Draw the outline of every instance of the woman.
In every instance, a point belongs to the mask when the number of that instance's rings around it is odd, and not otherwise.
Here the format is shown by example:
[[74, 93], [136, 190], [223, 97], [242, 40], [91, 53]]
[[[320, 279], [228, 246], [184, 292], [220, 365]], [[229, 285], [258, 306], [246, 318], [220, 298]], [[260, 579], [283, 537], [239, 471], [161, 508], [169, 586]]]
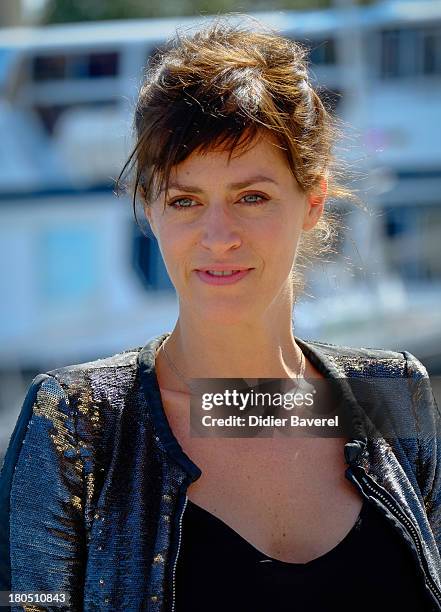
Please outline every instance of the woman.
[[[34, 379], [11, 439], [2, 472], [2, 546], [5, 558], [1, 587], [14, 591], [67, 593], [69, 610], [229, 611], [441, 610], [441, 452], [439, 418], [424, 366], [410, 353], [345, 347], [303, 340], [294, 335], [291, 310], [302, 286], [298, 267], [309, 252], [320, 251], [330, 234], [324, 206], [327, 194], [344, 197], [348, 192], [335, 186], [331, 152], [335, 133], [331, 119], [308, 81], [303, 50], [293, 42], [267, 32], [254, 33], [221, 19], [193, 35], [179, 38], [154, 63], [140, 92], [136, 112], [137, 144], [130, 159], [136, 166], [134, 197], [139, 194], [179, 299], [179, 317], [174, 329], [150, 340], [147, 345], [109, 358], [53, 371]], [[194, 379], [340, 380], [351, 436], [290, 437], [277, 429], [271, 437], [190, 436], [190, 396]], [[386, 378], [402, 384], [382, 388], [380, 409], [394, 424], [406, 423], [412, 435], [367, 436], [366, 408], [379, 409], [374, 396], [367, 405], [362, 393], [344, 383], [351, 377], [361, 380]], [[40, 600], [34, 609], [53, 609]], [[424, 422], [428, 436], [416, 436]]]

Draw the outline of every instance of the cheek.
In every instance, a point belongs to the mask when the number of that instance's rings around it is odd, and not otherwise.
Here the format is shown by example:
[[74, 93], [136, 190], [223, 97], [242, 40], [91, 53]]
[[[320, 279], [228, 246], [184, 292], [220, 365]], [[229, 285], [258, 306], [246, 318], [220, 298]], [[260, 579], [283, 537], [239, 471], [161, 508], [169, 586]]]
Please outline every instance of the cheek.
[[277, 272], [275, 276], [279, 279], [284, 278], [289, 274], [296, 256], [297, 247], [301, 232], [301, 220], [296, 219], [290, 218], [281, 219], [271, 223], [267, 230], [266, 235], [261, 237], [262, 242], [265, 246], [266, 258]]
[[185, 264], [191, 257], [192, 246], [194, 242], [189, 234], [181, 227], [175, 227], [168, 225], [162, 225], [158, 234], [158, 243], [164, 260], [168, 267], [179, 267]]
[[260, 243], [266, 245], [265, 248], [272, 251], [285, 252], [294, 252], [300, 235], [301, 227], [301, 220], [292, 218], [278, 217], [280, 218], [268, 220], [255, 234]]

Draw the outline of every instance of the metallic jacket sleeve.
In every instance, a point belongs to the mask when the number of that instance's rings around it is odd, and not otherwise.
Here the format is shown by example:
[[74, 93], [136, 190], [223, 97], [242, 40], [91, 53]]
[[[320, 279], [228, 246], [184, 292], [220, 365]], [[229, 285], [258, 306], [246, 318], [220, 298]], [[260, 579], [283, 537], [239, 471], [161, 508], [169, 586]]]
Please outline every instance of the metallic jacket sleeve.
[[0, 518], [1, 522], [0, 543], [2, 559], [0, 582], [1, 589], [16, 592], [33, 592], [67, 593], [71, 602], [64, 607], [56, 607], [48, 603], [12, 606], [12, 610], [68, 610], [75, 612], [83, 609], [83, 591], [86, 550], [83, 514], [83, 468], [77, 445], [75, 414], [69, 404], [68, 396], [54, 377], [40, 374], [33, 382], [28, 392], [9, 444], [0, 478], [1, 494]]
[[[418, 473], [421, 490], [424, 500], [427, 515], [437, 546], [441, 556], [441, 413], [434, 396], [433, 391], [426, 368], [414, 355], [405, 351], [408, 371], [412, 385], [412, 393], [415, 413], [419, 424], [419, 428], [422, 433], [419, 439], [419, 468]], [[424, 409], [423, 414], [420, 407]]]

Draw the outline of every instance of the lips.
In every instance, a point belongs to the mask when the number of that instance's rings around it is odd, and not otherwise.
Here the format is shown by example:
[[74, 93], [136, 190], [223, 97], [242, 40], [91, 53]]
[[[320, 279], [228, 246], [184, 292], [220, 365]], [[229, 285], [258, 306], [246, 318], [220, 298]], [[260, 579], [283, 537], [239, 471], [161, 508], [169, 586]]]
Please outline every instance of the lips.
[[196, 270], [196, 273], [200, 280], [210, 285], [218, 286], [229, 285], [234, 284], [241, 281], [241, 279], [249, 275], [252, 269], [243, 269], [235, 273], [229, 274], [210, 274], [209, 272], [200, 270]]
[[214, 276], [227, 276], [239, 274], [245, 270], [241, 270], [221, 271], [214, 271], [206, 270], [208, 271], [203, 271], [207, 274]]
[[211, 266], [209, 266], [201, 268], [196, 269], [196, 271], [208, 272], [209, 271], [240, 271], [249, 270], [253, 268], [237, 265], [232, 264], [227, 266], [228, 265], [218, 265], [214, 264]]

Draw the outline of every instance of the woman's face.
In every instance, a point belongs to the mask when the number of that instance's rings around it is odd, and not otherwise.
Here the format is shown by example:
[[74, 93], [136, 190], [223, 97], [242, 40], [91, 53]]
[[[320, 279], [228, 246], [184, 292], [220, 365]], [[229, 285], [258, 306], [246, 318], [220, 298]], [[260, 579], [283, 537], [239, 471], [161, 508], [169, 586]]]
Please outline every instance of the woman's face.
[[[309, 196], [302, 194], [281, 150], [265, 137], [261, 137], [252, 147], [228, 160], [228, 151], [214, 150], [204, 154], [194, 153], [174, 168], [170, 176], [169, 192], [166, 197], [164, 192], [148, 207], [147, 214], [151, 227], [157, 239], [170, 278], [178, 294], [181, 309], [188, 309], [188, 313], [220, 324], [236, 323], [245, 319], [250, 323], [253, 317], [259, 320], [269, 310], [276, 316], [284, 305], [292, 306], [292, 283], [290, 276], [301, 231], [311, 229], [317, 222], [322, 212], [325, 195]], [[232, 284], [215, 285], [205, 282], [198, 271], [212, 269], [217, 265], [223, 265], [230, 270], [241, 268], [251, 269], [241, 279]]]

